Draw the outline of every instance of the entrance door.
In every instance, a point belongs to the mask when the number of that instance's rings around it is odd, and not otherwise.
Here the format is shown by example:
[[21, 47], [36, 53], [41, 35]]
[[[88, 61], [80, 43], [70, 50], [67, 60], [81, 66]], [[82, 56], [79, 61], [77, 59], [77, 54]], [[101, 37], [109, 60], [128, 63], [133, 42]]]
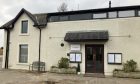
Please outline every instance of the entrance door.
[[85, 59], [86, 65], [85, 63], [86, 67], [86, 73], [103, 73], [104, 71], [104, 45], [86, 45], [85, 48], [85, 57], [86, 55]]

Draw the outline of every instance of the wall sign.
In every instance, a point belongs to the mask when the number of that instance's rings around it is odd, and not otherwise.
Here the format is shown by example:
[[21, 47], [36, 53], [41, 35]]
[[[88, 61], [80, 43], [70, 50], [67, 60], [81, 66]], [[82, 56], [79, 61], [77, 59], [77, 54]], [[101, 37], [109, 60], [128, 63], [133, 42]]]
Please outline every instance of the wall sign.
[[122, 63], [122, 54], [115, 54], [115, 63]]
[[114, 63], [114, 59], [115, 55], [110, 53], [109, 55], [108, 53], [108, 63]]
[[81, 62], [82, 61], [81, 58], [82, 58], [81, 54], [78, 54], [77, 52], [76, 57], [76, 62]]
[[71, 53], [70, 56], [70, 62], [75, 62], [76, 61], [75, 58], [75, 53]]
[[122, 64], [122, 53], [108, 53], [108, 64]]
[[81, 49], [81, 48], [80, 44], [71, 44], [70, 46], [70, 50], [73, 51], [80, 51]]
[[77, 52], [73, 53], [70, 53], [70, 62], [75, 63], [83, 62], [82, 61], [82, 54], [80, 53], [75, 53]]

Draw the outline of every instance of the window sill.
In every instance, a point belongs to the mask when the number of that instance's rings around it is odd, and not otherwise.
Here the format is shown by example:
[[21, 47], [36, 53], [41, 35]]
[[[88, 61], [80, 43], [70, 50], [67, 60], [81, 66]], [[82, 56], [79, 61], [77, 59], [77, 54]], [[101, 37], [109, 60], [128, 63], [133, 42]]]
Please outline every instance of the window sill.
[[29, 66], [29, 63], [17, 63], [17, 65], [20, 65]]
[[19, 34], [19, 36], [29, 36], [29, 34]]

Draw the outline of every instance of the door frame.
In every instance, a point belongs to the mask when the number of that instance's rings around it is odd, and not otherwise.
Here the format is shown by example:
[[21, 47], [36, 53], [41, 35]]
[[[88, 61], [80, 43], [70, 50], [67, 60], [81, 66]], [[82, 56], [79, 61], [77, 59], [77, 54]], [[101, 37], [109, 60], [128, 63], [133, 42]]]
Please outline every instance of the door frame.
[[[85, 73], [89, 73], [87, 71], [87, 66], [86, 65], [87, 61], [86, 58], [87, 56], [86, 51], [86, 47], [91, 46], [89, 47], [94, 46], [99, 46], [103, 47], [103, 53], [102, 51], [103, 57], [102, 55], [103, 59], [103, 62], [102, 60], [103, 64], [103, 72], [100, 72], [104, 74], [104, 44], [85, 44]], [[95, 71], [95, 73], [96, 73], [96, 72]]]

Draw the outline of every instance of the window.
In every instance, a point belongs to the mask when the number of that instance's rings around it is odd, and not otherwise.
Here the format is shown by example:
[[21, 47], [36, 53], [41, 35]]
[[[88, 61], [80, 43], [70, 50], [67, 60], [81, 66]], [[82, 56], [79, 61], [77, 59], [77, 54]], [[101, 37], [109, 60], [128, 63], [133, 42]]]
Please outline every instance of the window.
[[92, 19], [92, 14], [90, 13], [86, 13], [88, 14], [78, 14], [70, 15], [70, 20], [87, 20]]
[[117, 18], [117, 12], [108, 12], [108, 13], [109, 16], [107, 17], [112, 18]]
[[96, 13], [98, 14], [93, 14], [93, 18], [99, 19], [102, 18], [107, 18], [107, 14], [105, 13]]
[[140, 16], [140, 9], [138, 12], [138, 16]]
[[68, 16], [60, 16], [60, 21], [67, 21], [68, 20]]
[[119, 17], [126, 17], [135, 16], [135, 11], [133, 10], [128, 10], [126, 11], [119, 11]]
[[20, 45], [19, 48], [19, 63], [27, 63], [28, 57], [28, 45], [26, 44], [22, 44], [24, 45]]
[[54, 22], [59, 21], [59, 16], [51, 16], [49, 20], [50, 22]]
[[22, 21], [22, 26], [21, 33], [24, 33], [22, 34], [27, 33], [28, 33], [28, 21]]
[[70, 54], [69, 58], [71, 63], [79, 63], [77, 62], [81, 63], [82, 61], [82, 54], [79, 52], [70, 52]]

